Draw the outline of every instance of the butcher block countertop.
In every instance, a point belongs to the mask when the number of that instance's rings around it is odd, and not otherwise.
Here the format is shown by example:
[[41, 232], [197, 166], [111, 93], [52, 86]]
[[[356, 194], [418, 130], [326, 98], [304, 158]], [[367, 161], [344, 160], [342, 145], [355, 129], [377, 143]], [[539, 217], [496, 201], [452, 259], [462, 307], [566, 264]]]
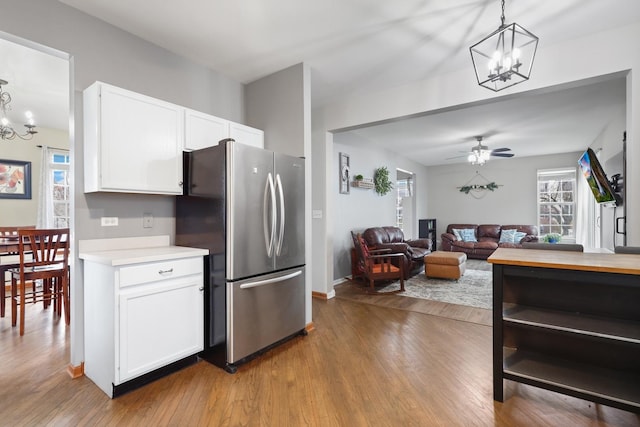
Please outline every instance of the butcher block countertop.
[[112, 266], [116, 266], [167, 260], [174, 259], [208, 255], [208, 250], [203, 249], [169, 245], [169, 236], [153, 236], [149, 237], [121, 238], [107, 239], [79, 240], [79, 258], [84, 260]]
[[640, 275], [640, 256], [632, 254], [594, 253], [562, 251], [529, 249], [519, 249], [499, 248], [486, 260], [493, 264], [575, 270]]

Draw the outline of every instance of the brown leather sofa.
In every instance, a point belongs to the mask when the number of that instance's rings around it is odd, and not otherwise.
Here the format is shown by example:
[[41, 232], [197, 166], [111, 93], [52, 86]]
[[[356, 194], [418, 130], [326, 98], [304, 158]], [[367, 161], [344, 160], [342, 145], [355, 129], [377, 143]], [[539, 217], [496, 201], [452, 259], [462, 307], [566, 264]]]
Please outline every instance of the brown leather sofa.
[[[527, 242], [538, 242], [538, 231], [537, 226], [531, 225], [506, 225], [484, 224], [479, 225], [475, 224], [449, 224], [445, 233], [441, 234], [441, 246], [443, 251], [460, 252], [466, 253], [468, 258], [481, 259], [487, 259], [498, 247], [515, 248], [522, 248], [522, 243]], [[516, 242], [500, 242], [502, 230], [516, 230], [521, 233], [526, 233], [523, 237]], [[460, 230], [465, 230], [470, 229], [474, 230], [474, 235], [476, 242], [468, 241], [463, 241], [455, 236], [453, 229]]]
[[424, 267], [424, 256], [431, 252], [431, 240], [427, 239], [405, 240], [403, 232], [400, 228], [392, 226], [387, 226], [383, 227], [373, 227], [367, 229], [361, 234], [370, 249], [388, 249], [392, 253], [401, 253], [405, 255], [403, 259], [404, 265], [405, 279], [419, 271]]

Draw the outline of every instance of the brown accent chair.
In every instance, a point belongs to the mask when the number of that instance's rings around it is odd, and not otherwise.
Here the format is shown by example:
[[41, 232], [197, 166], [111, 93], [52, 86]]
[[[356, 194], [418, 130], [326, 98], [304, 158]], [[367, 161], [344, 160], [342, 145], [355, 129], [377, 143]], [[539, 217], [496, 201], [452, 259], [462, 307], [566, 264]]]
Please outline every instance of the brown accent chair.
[[[448, 224], [446, 232], [441, 235], [441, 245], [443, 251], [456, 252], [462, 252], [466, 253], [468, 258], [479, 259], [487, 259], [498, 247], [507, 248], [522, 248], [522, 243], [527, 242], [538, 242], [538, 228], [534, 225], [519, 225], [473, 224]], [[514, 229], [527, 234], [516, 243], [510, 243], [500, 242], [500, 239], [502, 230], [512, 230]], [[473, 229], [476, 242], [464, 241], [457, 238], [452, 229]]]
[[398, 267], [401, 261], [403, 263], [404, 277], [406, 279], [418, 272], [424, 267], [424, 256], [431, 252], [431, 240], [426, 238], [413, 240], [405, 240], [403, 232], [400, 228], [393, 226], [385, 226], [368, 228], [361, 234], [369, 248], [373, 250], [384, 249], [393, 254], [401, 254], [404, 256], [393, 261]]
[[[364, 277], [369, 283], [369, 291], [383, 294], [404, 292], [404, 284], [403, 263], [399, 263], [399, 268], [392, 263], [392, 259], [404, 256], [398, 253], [393, 254], [384, 249], [375, 251], [369, 250], [368, 246], [360, 234], [351, 232], [355, 250], [357, 255], [357, 266], [360, 276]], [[374, 282], [380, 280], [400, 280], [400, 288], [395, 290], [383, 292], [376, 292]]]

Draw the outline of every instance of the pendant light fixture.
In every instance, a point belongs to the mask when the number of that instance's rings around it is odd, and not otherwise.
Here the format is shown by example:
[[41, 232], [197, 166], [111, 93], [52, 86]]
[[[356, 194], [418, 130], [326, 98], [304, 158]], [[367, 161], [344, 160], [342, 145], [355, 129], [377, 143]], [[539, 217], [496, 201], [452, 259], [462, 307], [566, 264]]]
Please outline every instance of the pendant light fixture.
[[477, 43], [470, 47], [470, 51], [478, 83], [480, 85], [496, 92], [529, 79], [539, 39], [527, 30], [515, 23], [505, 25], [505, 0], [501, 0], [502, 9], [501, 24], [498, 29]]
[[12, 99], [10, 94], [7, 92], [2, 90], [2, 86], [8, 84], [7, 81], [0, 79], [0, 138], [4, 140], [12, 140], [17, 137], [24, 140], [30, 140], [37, 131], [33, 129], [37, 126], [34, 123], [33, 116], [30, 111], [26, 112], [27, 123], [23, 125], [27, 128], [24, 134], [20, 134], [15, 130], [13, 128], [10, 121], [7, 116], [7, 111], [11, 109], [10, 104]]

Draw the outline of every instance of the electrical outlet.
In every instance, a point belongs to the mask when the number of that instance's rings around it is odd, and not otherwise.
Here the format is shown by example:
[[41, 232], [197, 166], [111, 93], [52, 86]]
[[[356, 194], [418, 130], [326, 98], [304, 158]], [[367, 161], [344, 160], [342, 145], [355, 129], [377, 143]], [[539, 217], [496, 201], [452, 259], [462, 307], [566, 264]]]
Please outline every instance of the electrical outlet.
[[153, 215], [149, 213], [145, 213], [144, 215], [143, 213], [143, 228], [152, 228], [153, 226]]
[[101, 217], [101, 226], [105, 227], [108, 226], [118, 226], [118, 217]]

